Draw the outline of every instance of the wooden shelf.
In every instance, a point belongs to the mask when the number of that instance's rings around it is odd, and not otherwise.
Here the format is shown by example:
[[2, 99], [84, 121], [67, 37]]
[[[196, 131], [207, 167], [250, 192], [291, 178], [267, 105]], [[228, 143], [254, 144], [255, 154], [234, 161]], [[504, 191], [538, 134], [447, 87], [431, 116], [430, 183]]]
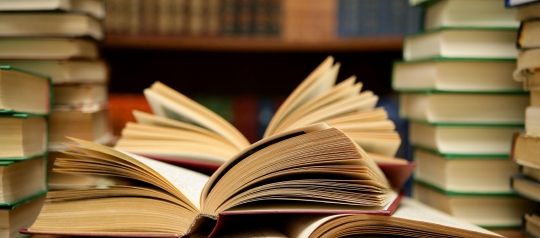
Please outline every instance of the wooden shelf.
[[177, 36], [155, 36], [133, 35], [112, 35], [108, 34], [103, 44], [104, 48], [149, 49], [166, 49], [189, 50], [226, 51], [257, 51], [308, 52], [341, 51], [397, 51], [402, 49], [403, 37], [376, 37], [354, 38], [339, 39], [327, 41], [286, 41], [281, 39], [228, 37], [199, 37]]

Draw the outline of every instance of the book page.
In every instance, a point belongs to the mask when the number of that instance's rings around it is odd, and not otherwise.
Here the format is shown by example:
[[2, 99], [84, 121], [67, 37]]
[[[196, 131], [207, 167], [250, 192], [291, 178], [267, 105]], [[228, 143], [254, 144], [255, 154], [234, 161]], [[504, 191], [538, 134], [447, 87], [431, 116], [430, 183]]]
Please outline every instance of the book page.
[[[202, 190], [209, 177], [203, 174], [180, 167], [172, 165], [133, 154], [114, 149], [106, 146], [82, 140], [70, 138], [88, 149], [96, 151], [128, 162], [150, 173], [158, 178], [163, 182], [172, 186], [178, 191], [175, 195], [182, 199], [183, 198], [187, 198], [194, 207], [200, 210], [199, 198]], [[160, 181], [156, 181], [158, 184]]]
[[196, 207], [200, 208], [199, 203], [199, 198], [202, 192], [202, 190], [209, 178], [209, 176], [187, 169], [151, 159], [140, 156], [126, 152], [122, 152], [143, 163], [158, 173], [166, 179], [171, 183], [189, 199]]
[[472, 224], [458, 220], [454, 218], [449, 215], [423, 204], [416, 200], [408, 198], [403, 198], [399, 206], [396, 210], [392, 216], [409, 220], [418, 221], [429, 223], [433, 223], [445, 226], [455, 227], [455, 228], [483, 233], [495, 236], [500, 236], [497, 234]]
[[344, 216], [344, 214], [330, 215], [304, 214], [305, 215], [294, 216], [294, 219], [289, 219], [284, 223], [284, 227], [283, 229], [285, 233], [290, 237], [304, 238], [308, 238], [318, 227], [328, 221], [333, 219], [337, 217]]

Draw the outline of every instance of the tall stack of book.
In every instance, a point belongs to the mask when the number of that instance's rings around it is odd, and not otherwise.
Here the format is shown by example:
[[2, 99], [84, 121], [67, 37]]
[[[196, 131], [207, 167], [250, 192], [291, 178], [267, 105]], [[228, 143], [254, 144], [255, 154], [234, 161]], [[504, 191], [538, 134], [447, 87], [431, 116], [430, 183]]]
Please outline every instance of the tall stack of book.
[[106, 63], [99, 58], [98, 42], [104, 38], [104, 30], [101, 22], [105, 15], [104, 6], [102, 0], [44, 0], [39, 2], [26, 0], [19, 1], [0, 1], [0, 10], [4, 12], [0, 16], [0, 64], [12, 66], [44, 74], [50, 76], [53, 82], [54, 94], [53, 108], [49, 120], [49, 156], [54, 158], [55, 152], [64, 148], [63, 143], [69, 142], [66, 136], [74, 137], [101, 143], [106, 143], [111, 140], [107, 111], [108, 79], [108, 69]]
[[[517, 39], [517, 47], [520, 51], [517, 62], [517, 67], [514, 73], [514, 79], [523, 83], [524, 88], [530, 92], [530, 104], [525, 111], [525, 128], [524, 132], [517, 132], [514, 136], [512, 151], [512, 158], [520, 167], [519, 173], [514, 174], [510, 179], [510, 185], [515, 192], [528, 199], [535, 202], [540, 202], [540, 157], [538, 153], [540, 150], [540, 38], [537, 36], [540, 29], [540, 1], [528, 1], [516, 3], [513, 1], [507, 1], [507, 7], [516, 10], [516, 20], [520, 22], [520, 28]], [[537, 210], [531, 210], [523, 215], [523, 228], [526, 233], [533, 237], [540, 237], [540, 212]]]
[[47, 139], [48, 116], [50, 112], [51, 94], [51, 83], [49, 77], [33, 73], [8, 66], [0, 66], [0, 222], [0, 237], [21, 237], [18, 231], [34, 222], [42, 207], [47, 189], [46, 179]]
[[504, 8], [503, 2], [478, 0], [443, 0], [439, 1], [428, 1], [422, 5], [425, 11], [424, 32], [405, 37], [402, 61], [396, 62], [393, 69], [393, 89], [400, 92], [400, 116], [410, 121], [409, 140], [414, 149], [413, 156], [418, 165], [414, 178], [413, 196], [427, 204], [456, 217], [486, 228], [497, 229], [520, 228], [522, 213], [535, 205], [511, 191], [507, 178], [519, 169], [509, 158], [512, 134], [523, 127], [523, 111], [528, 104], [528, 94], [524, 92], [520, 84], [511, 80], [517, 54], [514, 44], [517, 33], [518, 22], [514, 20], [514, 12]]

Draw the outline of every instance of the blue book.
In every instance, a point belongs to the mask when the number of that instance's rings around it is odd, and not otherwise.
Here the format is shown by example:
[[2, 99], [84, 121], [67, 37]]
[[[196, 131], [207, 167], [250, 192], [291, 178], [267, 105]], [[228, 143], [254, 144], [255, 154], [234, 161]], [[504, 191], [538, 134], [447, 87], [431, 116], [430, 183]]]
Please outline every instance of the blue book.
[[358, 35], [359, 25], [359, 0], [338, 0], [338, 27], [337, 31], [339, 37], [353, 37]]

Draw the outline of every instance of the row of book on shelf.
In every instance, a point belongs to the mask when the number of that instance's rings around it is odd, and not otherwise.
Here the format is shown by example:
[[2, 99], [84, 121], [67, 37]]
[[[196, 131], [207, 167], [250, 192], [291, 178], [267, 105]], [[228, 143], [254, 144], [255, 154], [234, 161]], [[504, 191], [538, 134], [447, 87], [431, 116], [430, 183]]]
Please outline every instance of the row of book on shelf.
[[406, 0], [380, 0], [376, 1], [362, 0], [322, 0], [313, 2], [308, 0], [228, 0], [224, 1], [210, 0], [205, 1], [193, 0], [161, 0], [157, 1], [139, 0], [111, 0], [106, 2], [108, 16], [105, 21], [107, 32], [115, 34], [213, 36], [238, 36], [269, 37], [282, 38], [288, 40], [326, 40], [338, 37], [371, 36], [400, 36], [418, 31], [420, 27], [421, 9], [409, 7]]
[[[530, 153], [526, 160], [522, 153], [535, 150], [523, 148], [523, 140], [532, 140], [531, 128], [540, 121], [534, 115], [534, 91], [529, 95], [530, 84], [538, 77], [539, 56], [532, 36], [540, 12], [540, 2], [505, 9], [503, 2], [491, 1], [463, 1], [443, 0], [423, 2], [425, 17], [424, 33], [407, 36], [404, 41], [403, 60], [394, 63], [392, 84], [394, 89], [400, 93], [400, 115], [409, 120], [409, 142], [414, 147], [413, 158], [419, 164], [414, 177], [413, 197], [429, 205], [456, 217], [486, 228], [497, 230], [512, 228], [518, 230], [524, 228], [526, 233], [539, 238], [538, 227], [539, 221], [538, 210], [540, 161]], [[525, 83], [513, 81], [513, 75], [526, 77]], [[525, 194], [537, 194], [533, 200], [530, 196], [519, 196]], [[520, 133], [525, 128], [526, 133]]]

